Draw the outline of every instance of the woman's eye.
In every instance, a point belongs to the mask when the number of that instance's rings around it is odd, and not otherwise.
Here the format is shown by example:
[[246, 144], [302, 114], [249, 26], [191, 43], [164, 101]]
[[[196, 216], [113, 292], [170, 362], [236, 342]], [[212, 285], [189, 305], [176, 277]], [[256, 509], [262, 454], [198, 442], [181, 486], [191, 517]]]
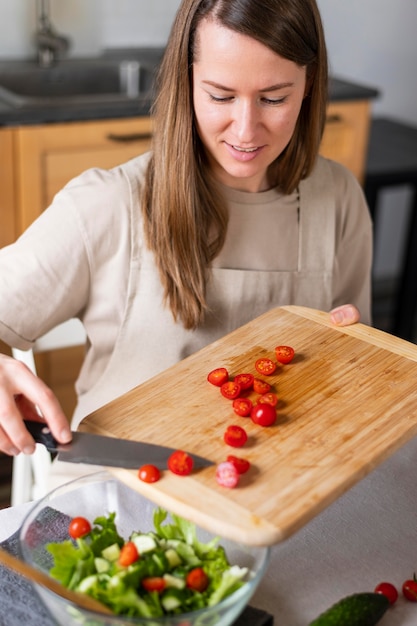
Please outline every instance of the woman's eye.
[[262, 101], [263, 102], [266, 104], [274, 106], [282, 104], [286, 101], [286, 97], [282, 97], [277, 99], [269, 98], [263, 98]]
[[215, 102], [223, 103], [224, 102], [228, 102], [232, 100], [232, 97], [230, 96], [217, 96], [213, 94], [209, 94], [211, 100]]

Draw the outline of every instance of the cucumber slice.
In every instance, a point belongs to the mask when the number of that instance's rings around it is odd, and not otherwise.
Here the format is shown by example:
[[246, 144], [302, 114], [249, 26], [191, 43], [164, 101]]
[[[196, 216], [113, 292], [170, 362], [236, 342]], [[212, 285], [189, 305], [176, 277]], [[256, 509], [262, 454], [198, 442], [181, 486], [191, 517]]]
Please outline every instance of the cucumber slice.
[[115, 543], [102, 550], [102, 557], [107, 560], [111, 562], [115, 561], [119, 558], [120, 554], [120, 549], [119, 544]]

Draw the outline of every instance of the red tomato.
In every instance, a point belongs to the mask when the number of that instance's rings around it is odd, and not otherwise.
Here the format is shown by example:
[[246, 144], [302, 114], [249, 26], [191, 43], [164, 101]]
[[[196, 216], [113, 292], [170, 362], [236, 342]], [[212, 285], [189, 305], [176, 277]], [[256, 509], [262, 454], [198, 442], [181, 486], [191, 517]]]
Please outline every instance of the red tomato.
[[167, 463], [169, 468], [171, 472], [178, 475], [183, 476], [189, 475], [192, 471], [193, 467], [193, 459], [188, 453], [181, 450], [177, 450], [171, 454], [169, 458]]
[[235, 467], [238, 473], [241, 474], [246, 473], [250, 468], [250, 462], [246, 459], [232, 455], [228, 455], [227, 458], [227, 462], [228, 462], [232, 463]]
[[267, 382], [257, 378], [254, 379], [253, 387], [254, 391], [259, 394], [264, 394], [268, 393], [271, 389], [271, 385]]
[[151, 464], [145, 464], [139, 468], [138, 473], [138, 478], [144, 482], [150, 483], [157, 482], [160, 478], [160, 470], [155, 466]]
[[229, 461], [225, 461], [220, 463], [216, 468], [216, 479], [219, 485], [224, 486], [222, 487], [232, 488], [236, 487], [239, 481], [239, 473], [236, 467], [233, 463]]
[[277, 365], [278, 364], [274, 363], [271, 359], [264, 357], [263, 358], [259, 358], [255, 363], [255, 367], [258, 372], [263, 375], [272, 375], [275, 371], [277, 367]]
[[127, 567], [135, 562], [139, 559], [139, 554], [135, 544], [131, 541], [128, 541], [122, 546], [119, 557], [119, 564], [124, 567]]
[[226, 444], [235, 447], [242, 447], [246, 443], [247, 439], [247, 434], [245, 430], [241, 427], [237, 425], [231, 425], [227, 427], [227, 428], [224, 434], [224, 440]]
[[253, 407], [251, 414], [251, 418], [254, 423], [264, 427], [273, 425], [276, 420], [276, 409], [270, 404], [258, 404]]
[[235, 398], [232, 404], [234, 412], [238, 415], [242, 417], [249, 417], [253, 405], [252, 401], [248, 398]]
[[394, 604], [398, 597], [398, 592], [394, 585], [390, 583], [386, 582], [382, 582], [376, 586], [374, 592], [379, 593], [386, 596], [390, 604]]
[[241, 386], [237, 383], [233, 381], [228, 381], [224, 383], [223, 383], [220, 388], [221, 394], [226, 398], [231, 400], [236, 398], [240, 395], [241, 391]]
[[268, 392], [268, 393], [262, 395], [257, 399], [257, 403], [260, 404], [269, 404], [274, 407], [276, 407], [278, 403], [278, 398], [276, 394], [272, 392]]
[[404, 597], [408, 600], [413, 602], [417, 602], [417, 580], [415, 579], [411, 579], [405, 581], [402, 586], [402, 590]]
[[79, 516], [72, 519], [69, 525], [68, 531], [70, 536], [75, 539], [82, 537], [89, 533], [91, 530], [91, 525], [89, 521], [85, 518]]
[[209, 583], [208, 577], [204, 570], [200, 567], [196, 567], [191, 570], [188, 573], [186, 577], [186, 586], [191, 589], [201, 592], [205, 591]]
[[227, 369], [223, 367], [221, 367], [213, 370], [208, 374], [207, 379], [210, 383], [216, 386], [221, 387], [221, 385], [228, 381], [228, 377], [229, 377]]
[[283, 364], [287, 364], [291, 362], [294, 357], [295, 353], [294, 349], [289, 346], [285, 346], [281, 345], [283, 346], [278, 346], [275, 348], [275, 352], [277, 361]]
[[247, 390], [252, 388], [253, 386], [254, 378], [253, 374], [249, 373], [240, 373], [242, 374], [237, 374], [234, 379], [234, 382], [239, 384], [241, 386], [241, 390]]
[[142, 579], [141, 584], [146, 591], [151, 592], [155, 592], [159, 593], [163, 591], [166, 586], [166, 582], [164, 578], [155, 576], [156, 577], [147, 577]]

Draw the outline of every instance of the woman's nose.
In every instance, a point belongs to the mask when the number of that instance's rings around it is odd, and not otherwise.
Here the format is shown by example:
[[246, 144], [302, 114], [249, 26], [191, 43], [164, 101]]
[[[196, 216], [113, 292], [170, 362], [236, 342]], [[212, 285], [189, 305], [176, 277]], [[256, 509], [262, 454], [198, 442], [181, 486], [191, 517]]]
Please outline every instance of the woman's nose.
[[241, 143], [249, 143], [253, 140], [258, 122], [258, 114], [256, 105], [252, 102], [238, 101], [234, 109], [234, 114], [233, 119], [234, 133]]

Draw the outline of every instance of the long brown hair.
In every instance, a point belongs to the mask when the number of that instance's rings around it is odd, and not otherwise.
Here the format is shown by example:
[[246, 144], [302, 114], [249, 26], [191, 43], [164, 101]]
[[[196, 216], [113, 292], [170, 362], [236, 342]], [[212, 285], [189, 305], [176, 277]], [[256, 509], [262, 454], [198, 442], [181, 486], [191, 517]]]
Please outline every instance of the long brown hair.
[[186, 329], [196, 328], [203, 320], [206, 307], [206, 283], [211, 262], [223, 246], [227, 228], [227, 206], [209, 168], [204, 149], [197, 134], [192, 101], [192, 64], [198, 51], [197, 28], [203, 18], [214, 19], [228, 28], [256, 39], [282, 57], [306, 68], [308, 92], [304, 99], [294, 133], [288, 145], [270, 168], [271, 177], [284, 193], [291, 193], [302, 179], [311, 172], [317, 156], [324, 127], [327, 98], [327, 56], [321, 19], [315, 0], [188, 0], [183, 0], [177, 12], [156, 82], [156, 96], [152, 112], [154, 133], [152, 151], [143, 192], [144, 227], [148, 246], [154, 253], [164, 289], [165, 299], [176, 321], [181, 321]]

